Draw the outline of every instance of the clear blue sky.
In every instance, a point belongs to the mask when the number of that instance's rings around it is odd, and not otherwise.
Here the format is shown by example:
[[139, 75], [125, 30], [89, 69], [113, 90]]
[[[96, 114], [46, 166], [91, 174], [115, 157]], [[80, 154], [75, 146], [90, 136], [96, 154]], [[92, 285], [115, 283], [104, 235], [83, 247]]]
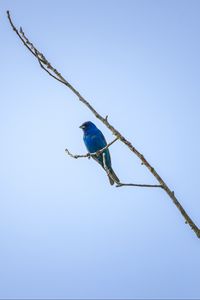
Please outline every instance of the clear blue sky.
[[[113, 139], [111, 133], [79, 102], [73, 94], [42, 71], [38, 64], [23, 46], [9, 26], [6, 16], [6, 9], [10, 10], [16, 25], [21, 26], [29, 37], [56, 67], [103, 116], [109, 115], [110, 122], [119, 130], [143, 153], [173, 190], [184, 207], [200, 227], [200, 192], [199, 188], [200, 152], [199, 130], [200, 126], [200, 16], [200, 1], [166, 1], [140, 0], [134, 1], [39, 1], [4, 1], [0, 2], [1, 72], [0, 123], [1, 146], [0, 151], [0, 298], [124, 298], [195, 299], [200, 298], [200, 243], [171, 201], [163, 191], [158, 189], [116, 188], [110, 186], [104, 172], [93, 160], [74, 160], [65, 154], [64, 150], [67, 146], [73, 153], [86, 153], [79, 124], [87, 120], [93, 121], [104, 133], [109, 142]], [[111, 148], [113, 168], [123, 182], [156, 183], [154, 179], [136, 157], [122, 144], [116, 142]]]

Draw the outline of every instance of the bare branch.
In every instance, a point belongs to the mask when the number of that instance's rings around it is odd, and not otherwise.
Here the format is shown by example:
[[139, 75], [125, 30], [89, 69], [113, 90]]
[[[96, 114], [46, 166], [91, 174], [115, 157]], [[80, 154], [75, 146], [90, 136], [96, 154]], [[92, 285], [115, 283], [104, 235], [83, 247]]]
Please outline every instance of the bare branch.
[[76, 159], [81, 158], [89, 158], [92, 156], [90, 155], [92, 154], [88, 153], [81, 155], [77, 154], [73, 154], [66, 148], [65, 150], [66, 154], [67, 154], [71, 157]]
[[121, 187], [125, 186], [126, 188], [126, 186], [139, 187], [143, 187], [158, 188], [163, 188], [163, 187], [162, 185], [158, 185], [144, 184], [140, 184], [126, 183], [121, 183], [121, 182], [117, 184], [116, 187]]
[[98, 156], [102, 153], [107, 149], [118, 140], [118, 137], [116, 138], [105, 146], [105, 147], [99, 150], [94, 154], [94, 153], [91, 155], [97, 155]]
[[98, 119], [124, 144], [140, 159], [142, 164], [146, 166], [147, 168], [156, 179], [171, 199], [180, 212], [184, 218], [186, 223], [188, 223], [193, 231], [195, 232], [198, 238], [200, 238], [200, 230], [194, 222], [189, 216], [184, 209], [175, 196], [173, 191], [170, 190], [170, 189], [161, 177], [151, 165], [139, 151], [132, 145], [130, 141], [129, 141], [109, 122], [107, 117], [105, 118], [99, 114], [87, 100], [64, 78], [49, 62], [42, 53], [38, 51], [32, 43], [27, 38], [22, 30], [19, 32], [12, 22], [9, 11], [7, 12], [8, 19], [12, 28], [20, 39], [24, 45], [34, 56], [38, 60], [41, 67], [44, 70], [52, 77], [66, 86], [78, 97], [79, 101], [83, 103], [95, 116]]
[[34, 50], [39, 63], [40, 67], [45, 71], [52, 77], [58, 81], [62, 83], [64, 82], [55, 76], [47, 69], [46, 68], [43, 64], [45, 63], [40, 59], [40, 58], [38, 54], [36, 49]]
[[114, 181], [112, 182], [119, 183], [117, 182], [116, 181], [109, 169], [106, 164], [105, 152], [103, 152], [103, 167], [106, 172], [108, 176], [109, 177]]
[[22, 37], [17, 29], [14, 25], [10, 16], [10, 12], [8, 10], [7, 12], [7, 16], [9, 21], [12, 28], [18, 36], [26, 48], [35, 56], [35, 54], [28, 46]]
[[116, 138], [111, 142], [109, 143], [103, 148], [94, 153], [88, 153], [81, 155], [77, 154], [79, 155], [73, 155], [66, 147], [65, 151], [67, 154], [73, 158], [77, 159], [78, 158], [88, 158], [94, 156], [98, 156], [107, 149], [114, 143], [119, 139], [117, 138]]
[[[73, 154], [67, 149], [65, 149], [65, 152], [70, 156], [75, 159], [82, 158], [89, 158], [93, 156], [98, 156], [104, 151], [108, 148], [115, 142], [119, 139], [117, 138], [116, 138], [106, 146], [100, 150], [94, 153], [88, 153], [81, 155], [77, 154]], [[126, 184], [126, 183], [117, 182], [116, 188], [117, 187], [127, 186], [140, 187], [155, 187], [164, 188], [160, 185], [156, 185], [144, 184], [136, 184], [130, 183]], [[103, 153], [103, 163], [104, 169], [108, 175], [109, 176], [115, 181], [112, 175], [109, 171], [109, 170], [106, 165], [105, 160], [105, 153]]]

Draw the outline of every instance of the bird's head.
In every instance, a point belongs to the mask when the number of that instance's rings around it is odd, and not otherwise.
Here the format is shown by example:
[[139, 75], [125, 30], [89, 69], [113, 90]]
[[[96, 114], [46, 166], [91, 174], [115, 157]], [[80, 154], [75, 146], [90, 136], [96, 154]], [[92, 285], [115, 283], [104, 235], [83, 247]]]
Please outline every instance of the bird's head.
[[91, 121], [86, 121], [88, 122], [84, 122], [79, 128], [81, 128], [83, 131], [85, 133], [91, 130], [93, 130], [97, 128]]

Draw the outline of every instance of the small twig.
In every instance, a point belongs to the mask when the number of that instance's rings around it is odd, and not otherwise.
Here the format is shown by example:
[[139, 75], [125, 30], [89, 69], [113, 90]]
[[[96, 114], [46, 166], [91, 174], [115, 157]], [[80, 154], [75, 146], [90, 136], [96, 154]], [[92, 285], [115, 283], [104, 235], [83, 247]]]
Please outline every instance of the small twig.
[[52, 77], [58, 81], [62, 83], [64, 82], [52, 74], [49, 70], [47, 70], [43, 64], [45, 62], [41, 61], [41, 60], [37, 54], [37, 50], [35, 49], [36, 56], [38, 60], [40, 67], [44, 70]]
[[143, 184], [137, 184], [129, 183], [125, 184], [127, 183], [121, 183], [121, 182], [117, 184], [116, 187], [130, 186], [137, 187], [143, 187], [158, 188], [163, 188], [163, 186], [161, 185], [157, 185]]
[[109, 143], [103, 148], [99, 150], [94, 154], [94, 153], [91, 155], [97, 155], [98, 156], [99, 155], [107, 149], [119, 139], [117, 136], [114, 140]]
[[7, 15], [12, 28], [18, 36], [26, 48], [35, 56], [36, 56], [34, 52], [30, 49], [22, 37], [17, 29], [14, 25], [10, 16], [9, 10], [8, 12], [7, 10]]
[[88, 153], [81, 155], [77, 154], [76, 156], [76, 154], [72, 154], [66, 147], [65, 151], [66, 153], [73, 158], [77, 159], [80, 158], [88, 158], [94, 156], [98, 156], [107, 149], [114, 143], [119, 139], [117, 138], [114, 139], [114, 140], [109, 143], [103, 148], [99, 150], [96, 152], [92, 153]]
[[109, 178], [110, 177], [113, 181], [114, 182], [116, 182], [116, 180], [114, 179], [112, 174], [106, 164], [105, 155], [105, 151], [103, 154], [103, 167], [106, 172]]
[[90, 155], [92, 154], [88, 153], [82, 155], [76, 154], [78, 155], [74, 154], [73, 154], [66, 148], [65, 150], [66, 154], [67, 154], [71, 157], [75, 159], [82, 158], [88, 158], [92, 156]]

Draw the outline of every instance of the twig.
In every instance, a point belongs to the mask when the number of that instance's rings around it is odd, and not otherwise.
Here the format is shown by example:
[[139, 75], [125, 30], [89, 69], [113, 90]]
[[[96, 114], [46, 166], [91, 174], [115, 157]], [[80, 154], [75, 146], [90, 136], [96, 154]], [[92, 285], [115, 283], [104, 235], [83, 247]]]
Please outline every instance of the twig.
[[76, 159], [81, 158], [89, 158], [92, 156], [90, 155], [92, 154], [88, 153], [81, 155], [77, 154], [73, 154], [66, 148], [65, 150], [66, 154], [67, 154], [71, 157]]
[[98, 156], [104, 151], [107, 149], [114, 143], [119, 139], [117, 138], [114, 139], [114, 140], [109, 143], [103, 148], [99, 150], [96, 152], [92, 153], [88, 153], [81, 155], [77, 154], [76, 156], [76, 154], [72, 154], [66, 147], [65, 151], [66, 153], [73, 158], [77, 159], [80, 158], [89, 158], [93, 156]]
[[135, 187], [143, 187], [158, 188], [163, 188], [163, 186], [161, 185], [156, 185], [144, 184], [140, 184], [126, 183], [121, 183], [121, 182], [117, 184], [116, 187], [130, 186]]
[[103, 154], [103, 167], [106, 172], [109, 178], [110, 177], [113, 181], [114, 182], [116, 183], [116, 181], [109, 169], [106, 164], [105, 151]]
[[[200, 230], [194, 222], [189, 216], [184, 209], [175, 196], [173, 191], [170, 190], [170, 189], [164, 181], [156, 171], [140, 152], [116, 129], [110, 123], [107, 117], [102, 117], [93, 107], [64, 77], [53, 67], [51, 65], [41, 52], [38, 51], [33, 44], [29, 42], [22, 30], [19, 32], [12, 22], [9, 11], [7, 12], [8, 19], [12, 28], [25, 46], [36, 58], [36, 59], [40, 61], [40, 66], [51, 76], [55, 79], [68, 87], [78, 98], [82, 103], [88, 107], [88, 108], [95, 116], [98, 119], [123, 143], [135, 154], [148, 169], [157, 180], [176, 206], [184, 218], [186, 222], [190, 225], [191, 229], [194, 231], [198, 238], [200, 238]], [[35, 54], [38, 53], [38, 55]]]
[[44, 70], [52, 77], [58, 81], [62, 83], [64, 82], [58, 78], [51, 73], [51, 72], [47, 70], [43, 64], [44, 64], [43, 60], [42, 62], [38, 54], [36, 48], [34, 51], [38, 60], [40, 67]]

